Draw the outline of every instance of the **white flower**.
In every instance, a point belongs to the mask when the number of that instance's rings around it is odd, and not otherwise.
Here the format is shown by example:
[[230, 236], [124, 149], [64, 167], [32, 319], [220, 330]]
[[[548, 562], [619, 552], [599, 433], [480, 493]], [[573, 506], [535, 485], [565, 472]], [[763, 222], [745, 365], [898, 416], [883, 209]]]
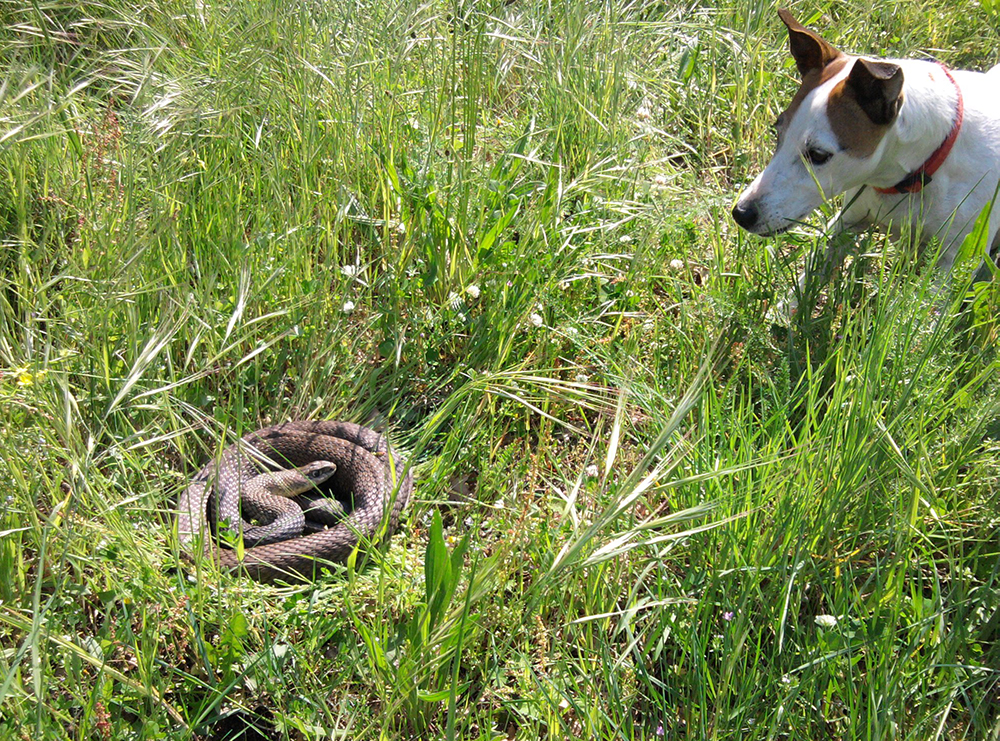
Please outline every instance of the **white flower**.
[[579, 335], [579, 331], [576, 327], [570, 326], [565, 329], [566, 335], [570, 337], [576, 337]]
[[815, 624], [823, 628], [830, 629], [836, 627], [838, 620], [836, 616], [825, 614], [815, 616]]
[[641, 121], [646, 121], [650, 119], [652, 114], [647, 102], [648, 101], [644, 101], [639, 107], [636, 112], [636, 117]]
[[662, 173], [657, 175], [653, 178], [654, 185], [661, 187], [666, 186], [668, 182], [667, 177]]
[[361, 270], [359, 265], [345, 265], [341, 267], [341, 272], [346, 276], [351, 278], [355, 277], [359, 274]]
[[628, 235], [622, 235], [619, 239], [620, 244], [621, 243], [629, 243], [633, 240], [632, 236]]
[[580, 372], [575, 377], [575, 381], [579, 383], [585, 383], [589, 381], [589, 377], [587, 374]]
[[343, 303], [342, 309], [343, 313], [348, 314], [352, 313], [355, 308], [355, 302], [348, 300]]
[[475, 284], [472, 284], [466, 287], [465, 292], [473, 299], [478, 299], [480, 296], [480, 290], [479, 286]]
[[536, 313], [532, 313], [529, 318], [532, 325], [536, 327], [542, 327], [544, 324], [544, 319], [540, 314]]
[[678, 272], [684, 269], [685, 265], [683, 261], [677, 258], [675, 258], [670, 261], [669, 266], [672, 271]]
[[585, 471], [586, 475], [591, 478], [596, 478], [599, 472], [596, 464], [591, 464], [587, 466]]

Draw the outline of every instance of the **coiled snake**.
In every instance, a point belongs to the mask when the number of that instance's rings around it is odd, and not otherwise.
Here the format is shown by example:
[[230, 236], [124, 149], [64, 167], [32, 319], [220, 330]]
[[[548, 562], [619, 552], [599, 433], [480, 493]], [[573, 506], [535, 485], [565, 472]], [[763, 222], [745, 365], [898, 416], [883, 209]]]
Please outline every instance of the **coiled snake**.
[[[325, 562], [344, 562], [356, 548], [368, 546], [381, 538], [387, 541], [398, 525], [400, 515], [412, 492], [412, 472], [404, 473], [402, 460], [389, 448], [385, 435], [357, 424], [331, 421], [292, 421], [249, 433], [203, 467], [177, 500], [178, 539], [189, 555], [199, 549], [225, 569], [241, 569], [258, 581], [312, 577]], [[336, 472], [323, 471], [317, 487], [346, 505], [341, 521], [326, 529], [280, 541], [245, 547], [241, 562], [236, 550], [218, 544], [224, 503], [237, 496], [262, 472], [301, 467], [316, 461], [333, 462]], [[242, 517], [248, 519], [246, 505]]]

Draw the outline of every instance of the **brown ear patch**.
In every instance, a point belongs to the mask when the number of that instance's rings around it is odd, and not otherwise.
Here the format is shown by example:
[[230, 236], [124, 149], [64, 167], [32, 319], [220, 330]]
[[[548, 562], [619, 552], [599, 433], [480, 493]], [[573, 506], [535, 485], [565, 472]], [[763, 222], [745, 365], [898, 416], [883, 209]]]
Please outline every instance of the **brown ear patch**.
[[790, 52], [803, 79], [811, 72], [821, 70], [843, 54], [831, 45], [817, 33], [803, 26], [795, 19], [787, 8], [778, 9], [778, 14], [788, 30]]
[[888, 125], [895, 120], [902, 102], [903, 74], [902, 69], [896, 63], [859, 58], [853, 65], [847, 79], [846, 83], [866, 115], [876, 124]]
[[[876, 123], [862, 105], [847, 77], [834, 86], [827, 103], [827, 115], [834, 133], [841, 147], [855, 157], [867, 157], [873, 153], [890, 127], [893, 119], [885, 123]], [[898, 99], [901, 105], [902, 95]]]

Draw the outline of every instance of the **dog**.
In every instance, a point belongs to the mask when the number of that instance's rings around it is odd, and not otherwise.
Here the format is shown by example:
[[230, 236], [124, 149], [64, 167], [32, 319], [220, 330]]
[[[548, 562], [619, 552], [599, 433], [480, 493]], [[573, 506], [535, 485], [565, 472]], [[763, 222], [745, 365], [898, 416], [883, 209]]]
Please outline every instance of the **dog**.
[[[777, 12], [788, 30], [789, 48], [801, 78], [801, 86], [774, 124], [778, 142], [772, 161], [741, 194], [731, 212], [735, 222], [746, 231], [764, 237], [776, 235], [795, 225], [828, 199], [846, 193], [845, 206], [834, 230], [864, 230], [873, 225], [885, 228], [895, 238], [908, 233], [921, 247], [938, 236], [941, 248], [936, 265], [949, 273], [964, 239], [973, 230], [977, 217], [994, 201], [1000, 179], [1000, 64], [986, 73], [952, 70], [937, 62], [920, 60], [883, 60], [845, 54], [796, 20], [786, 8]], [[987, 239], [991, 254], [1000, 244], [1000, 202], [990, 213]], [[827, 252], [825, 282], [842, 258], [842, 251], [833, 239]], [[807, 285], [805, 272], [798, 280], [800, 292]], [[782, 309], [796, 311], [793, 298]]]

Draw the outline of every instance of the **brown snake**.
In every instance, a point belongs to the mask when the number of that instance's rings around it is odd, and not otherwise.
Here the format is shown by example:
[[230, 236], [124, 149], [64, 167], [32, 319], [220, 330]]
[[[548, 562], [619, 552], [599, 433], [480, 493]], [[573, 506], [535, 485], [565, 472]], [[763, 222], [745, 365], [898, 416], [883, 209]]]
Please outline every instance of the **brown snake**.
[[[355, 549], [382, 539], [387, 541], [398, 525], [400, 515], [412, 492], [412, 475], [395, 452], [390, 450], [385, 435], [357, 424], [331, 421], [292, 421], [249, 433], [202, 468], [177, 500], [177, 524], [180, 543], [190, 556], [199, 549], [224, 569], [243, 570], [254, 579], [264, 581], [313, 577], [324, 563], [345, 561]], [[318, 460], [334, 462], [337, 470], [322, 487], [338, 499], [349, 503], [340, 523], [315, 533], [245, 549], [240, 562], [236, 551], [218, 544], [218, 504], [227, 488], [240, 490], [241, 484], [265, 471], [299, 467]]]

